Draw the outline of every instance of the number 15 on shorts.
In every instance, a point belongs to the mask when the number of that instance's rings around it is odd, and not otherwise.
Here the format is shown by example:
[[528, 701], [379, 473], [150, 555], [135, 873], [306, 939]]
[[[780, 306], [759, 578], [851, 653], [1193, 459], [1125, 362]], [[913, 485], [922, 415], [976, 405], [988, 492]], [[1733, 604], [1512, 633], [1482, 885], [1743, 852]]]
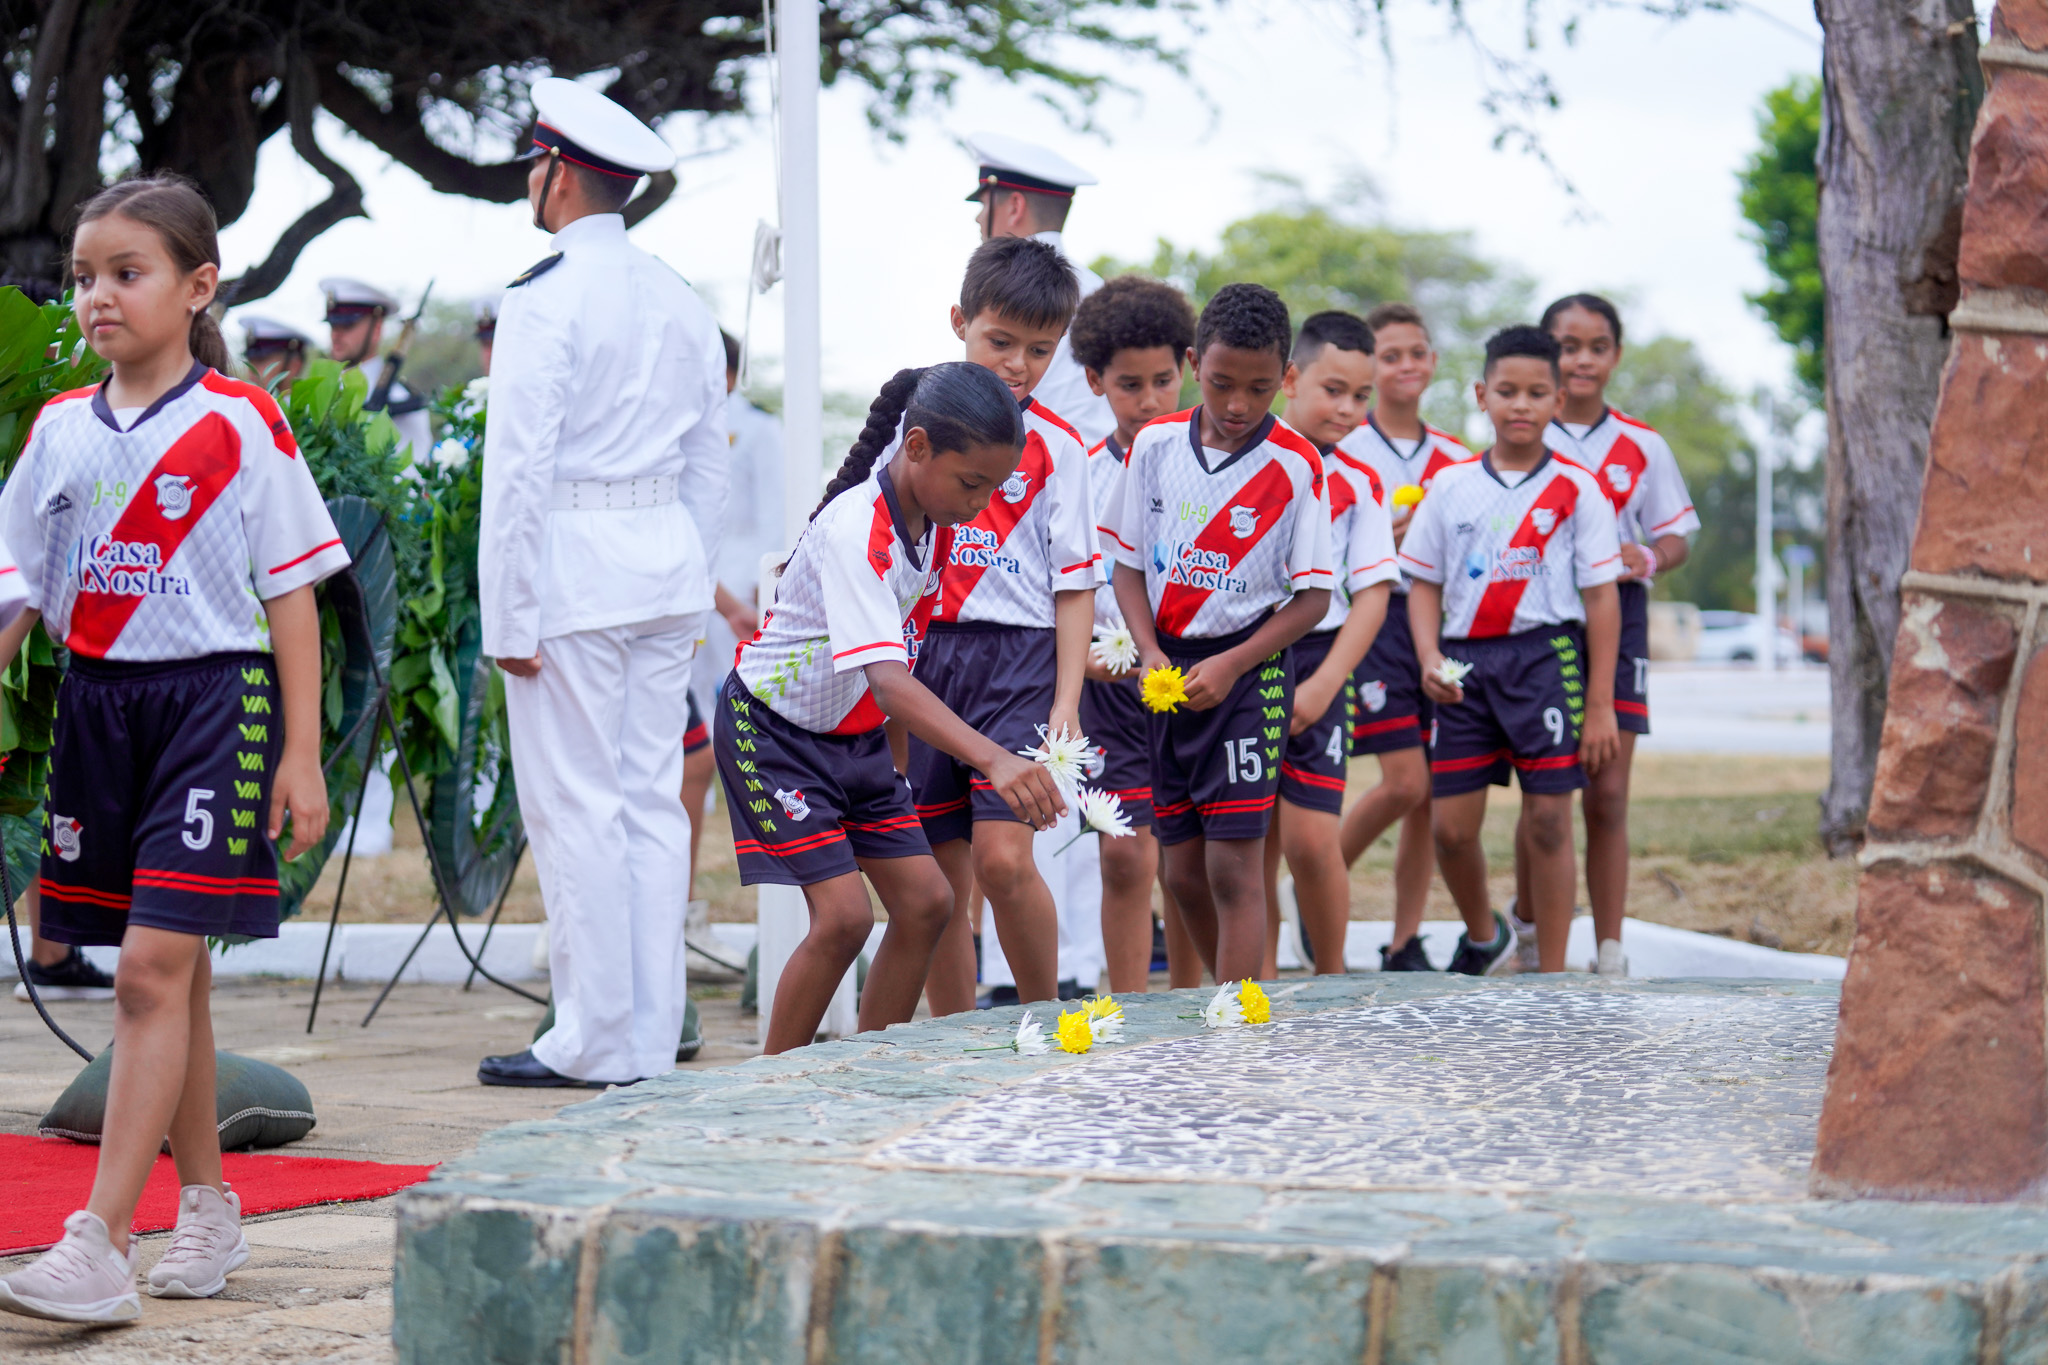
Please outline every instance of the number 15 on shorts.
[[1264, 780], [1265, 772], [1263, 757], [1255, 738], [1224, 739], [1228, 780], [1233, 783], [1258, 783]]

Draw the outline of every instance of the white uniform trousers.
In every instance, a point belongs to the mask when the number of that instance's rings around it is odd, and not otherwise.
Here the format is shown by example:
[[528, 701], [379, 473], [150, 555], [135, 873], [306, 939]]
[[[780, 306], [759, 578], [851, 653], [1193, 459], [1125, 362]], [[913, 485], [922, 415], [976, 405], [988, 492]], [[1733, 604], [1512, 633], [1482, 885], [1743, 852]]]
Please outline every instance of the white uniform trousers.
[[703, 612], [634, 625], [576, 632], [541, 640], [539, 676], [505, 679], [507, 714], [519, 803], [537, 867], [547, 919], [555, 1025], [532, 1046], [536, 1058], [559, 1074], [587, 1080], [630, 1082], [672, 1071], [686, 1004], [684, 932], [691, 818], [681, 803], [682, 749], [692, 655], [705, 626]]

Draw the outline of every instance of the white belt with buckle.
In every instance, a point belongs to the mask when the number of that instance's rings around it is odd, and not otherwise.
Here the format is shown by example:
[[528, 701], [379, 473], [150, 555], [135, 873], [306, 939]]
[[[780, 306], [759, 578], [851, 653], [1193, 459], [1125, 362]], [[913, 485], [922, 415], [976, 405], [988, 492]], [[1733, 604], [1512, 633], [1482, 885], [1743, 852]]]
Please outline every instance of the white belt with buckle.
[[678, 501], [679, 478], [675, 474], [608, 481], [599, 480], [557, 481], [552, 485], [551, 510], [621, 510], [662, 506]]

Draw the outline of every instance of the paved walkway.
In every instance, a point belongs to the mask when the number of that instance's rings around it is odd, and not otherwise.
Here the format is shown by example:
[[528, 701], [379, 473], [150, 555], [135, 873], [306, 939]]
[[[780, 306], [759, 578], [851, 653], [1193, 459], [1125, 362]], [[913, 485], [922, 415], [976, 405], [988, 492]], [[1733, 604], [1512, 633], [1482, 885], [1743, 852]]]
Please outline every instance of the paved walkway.
[[[319, 1124], [289, 1154], [404, 1163], [441, 1162], [471, 1149], [482, 1135], [512, 1121], [548, 1116], [591, 1092], [484, 1089], [473, 1081], [478, 1057], [523, 1047], [541, 1013], [539, 1007], [484, 985], [469, 994], [454, 986], [404, 986], [395, 991], [369, 1029], [358, 1027], [374, 992], [369, 987], [329, 987], [314, 1033], [305, 1032], [308, 983], [220, 984], [213, 1000], [220, 1047], [280, 1064], [300, 1076], [312, 1093]], [[106, 1365], [241, 1365], [275, 1361], [386, 1362], [393, 1359], [390, 1334], [394, 1199], [280, 1213], [246, 1225], [253, 1257], [220, 1297], [209, 1301], [157, 1301], [144, 1296], [141, 1324], [114, 1330], [81, 1329], [0, 1314], [0, 1359]], [[34, 1133], [38, 1118], [77, 1072], [78, 1059], [48, 1034], [29, 1006], [0, 999], [0, 1051], [7, 1080], [0, 1092], [0, 1133]], [[707, 1045], [693, 1069], [722, 1065], [756, 1054], [754, 1018], [738, 1015], [736, 987], [696, 990]], [[99, 1048], [111, 1038], [111, 1003], [53, 1004], [52, 1012], [85, 1046]], [[162, 1233], [141, 1238], [145, 1271], [169, 1241]], [[0, 1258], [0, 1274], [30, 1258]]]

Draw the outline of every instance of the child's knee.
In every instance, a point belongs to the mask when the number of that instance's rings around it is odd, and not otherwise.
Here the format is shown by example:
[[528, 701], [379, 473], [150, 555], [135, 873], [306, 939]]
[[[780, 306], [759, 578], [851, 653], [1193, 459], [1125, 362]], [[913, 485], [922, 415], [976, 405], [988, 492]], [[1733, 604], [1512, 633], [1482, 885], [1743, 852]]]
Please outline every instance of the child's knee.
[[951, 886], [943, 876], [935, 871], [930, 878], [922, 880], [899, 898], [900, 903], [889, 908], [892, 920], [902, 919], [909, 928], [936, 933], [944, 929], [954, 912], [955, 902]]
[[1020, 892], [1037, 874], [1029, 840], [997, 840], [977, 841], [974, 856], [974, 870], [977, 881], [986, 894], [997, 897], [1006, 897]]
[[153, 1013], [183, 998], [189, 988], [189, 975], [171, 970], [165, 965], [136, 955], [133, 961], [125, 954], [116, 968], [114, 993], [117, 1009], [131, 1016]]
[[1572, 838], [1569, 797], [1563, 801], [1525, 802], [1522, 817], [1522, 828], [1531, 847], [1539, 854], [1554, 854], [1571, 846]]
[[1432, 836], [1439, 854], [1448, 857], [1462, 854], [1479, 843], [1479, 832], [1477, 827], [1439, 809], [1432, 821]]
[[1146, 887], [1156, 870], [1156, 857], [1151, 850], [1140, 846], [1137, 838], [1119, 840], [1103, 839], [1100, 859], [1101, 871], [1105, 891], [1119, 895], [1136, 893]]

